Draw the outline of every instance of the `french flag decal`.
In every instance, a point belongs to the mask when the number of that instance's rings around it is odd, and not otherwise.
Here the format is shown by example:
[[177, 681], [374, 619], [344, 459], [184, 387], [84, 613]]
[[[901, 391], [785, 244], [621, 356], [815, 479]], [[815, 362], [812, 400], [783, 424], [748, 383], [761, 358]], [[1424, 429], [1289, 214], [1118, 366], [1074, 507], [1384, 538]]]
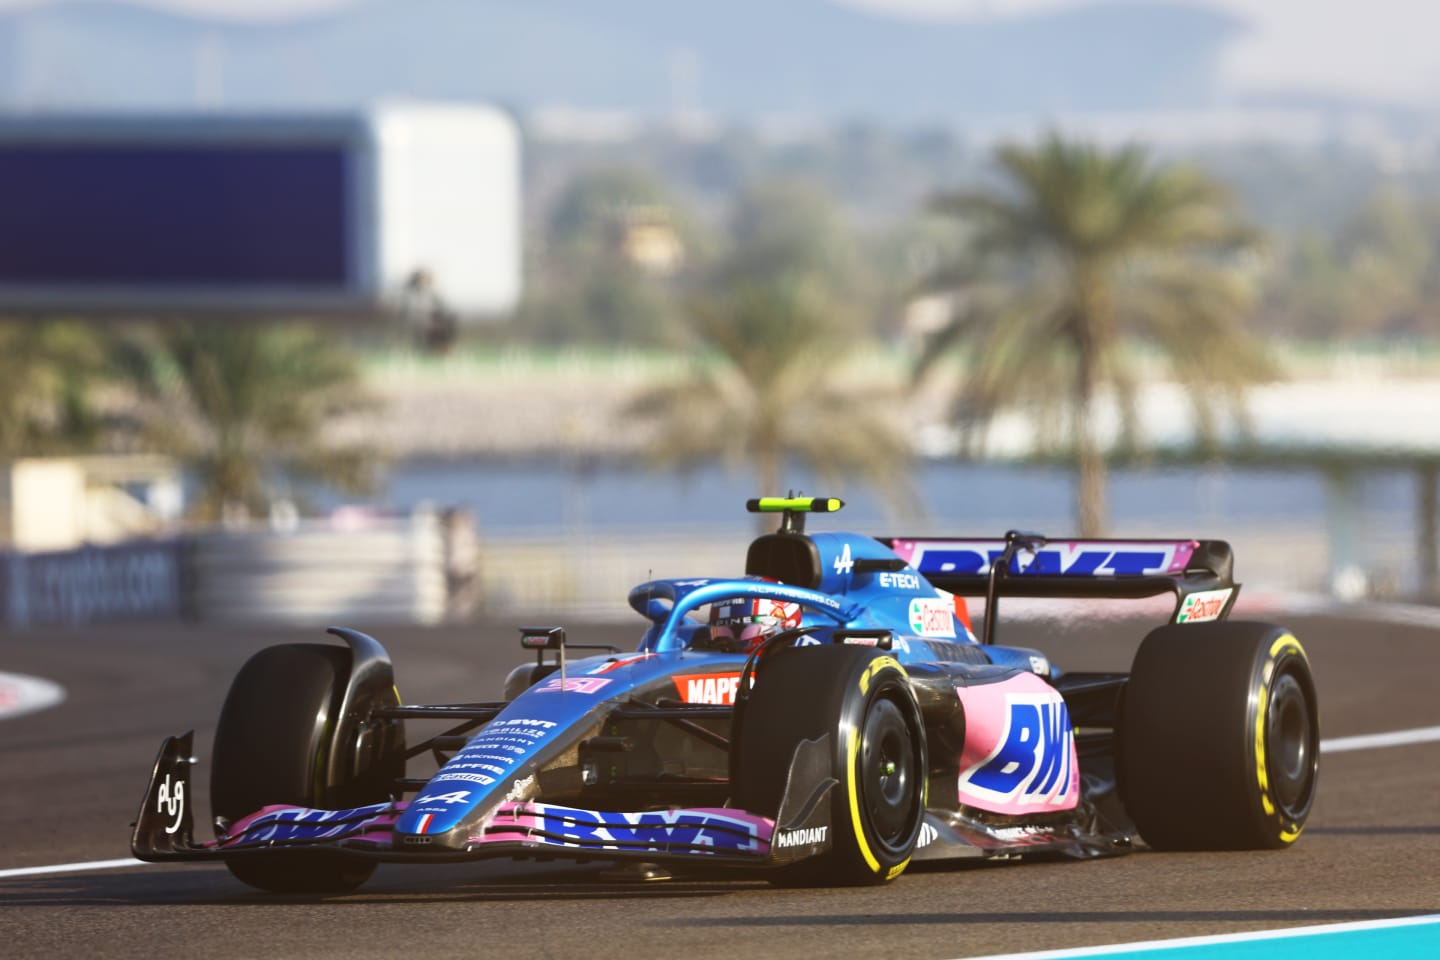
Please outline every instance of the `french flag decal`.
[[415, 834], [426, 834], [433, 818], [433, 814], [423, 814], [418, 822]]

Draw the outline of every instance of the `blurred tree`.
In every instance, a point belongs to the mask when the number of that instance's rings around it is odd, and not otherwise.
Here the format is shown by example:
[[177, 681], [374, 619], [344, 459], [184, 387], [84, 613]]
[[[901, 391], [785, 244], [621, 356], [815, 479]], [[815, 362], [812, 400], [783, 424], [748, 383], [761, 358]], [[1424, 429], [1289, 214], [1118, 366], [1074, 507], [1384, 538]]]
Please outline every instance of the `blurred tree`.
[[784, 493], [783, 475], [790, 460], [805, 465], [828, 483], [855, 476], [875, 484], [905, 485], [909, 446], [891, 411], [892, 391], [844, 376], [845, 365], [864, 347], [864, 318], [844, 293], [853, 280], [854, 249], [833, 205], [811, 187], [769, 181], [750, 188], [737, 201], [733, 221], [733, 247], [690, 306], [688, 327], [695, 349], [685, 380], [648, 391], [632, 407], [634, 414], [658, 424], [653, 459], [664, 464], [690, 464], [715, 460], [752, 465], [759, 495]]
[[730, 283], [788, 277], [824, 280], [839, 292], [853, 283], [853, 271], [858, 267], [855, 237], [830, 196], [811, 182], [787, 179], [764, 179], [749, 185], [735, 199], [730, 218], [728, 254], [711, 276], [712, 286], [727, 287]]
[[1338, 229], [1325, 233], [1307, 233], [1294, 240], [1275, 271], [1266, 294], [1265, 308], [1273, 326], [1299, 337], [1318, 339], [1353, 339], [1359, 337], [1424, 335], [1436, 329], [1440, 310], [1440, 202], [1391, 186], [1373, 193], [1353, 209]]
[[624, 168], [585, 173], [573, 180], [555, 202], [534, 255], [527, 300], [521, 307], [518, 319], [522, 334], [554, 342], [602, 344], [676, 345], [681, 311], [678, 292], [690, 262], [702, 255], [704, 243], [697, 229], [657, 180], [641, 172]]
[[1341, 332], [1349, 335], [1412, 334], [1435, 330], [1440, 293], [1440, 207], [1433, 198], [1421, 198], [1396, 189], [1382, 189], [1371, 195], [1339, 232], [1337, 250], [1343, 269], [1344, 299], [1352, 309], [1350, 322]]
[[96, 404], [96, 389], [110, 379], [105, 335], [95, 327], [76, 321], [0, 321], [0, 399], [0, 458], [92, 452], [100, 437], [102, 419]]
[[1003, 407], [1023, 407], [1035, 415], [1044, 442], [1066, 449], [1077, 465], [1077, 509], [1081, 536], [1096, 536], [1106, 528], [1106, 459], [1094, 427], [1097, 398], [1112, 392], [1119, 407], [1122, 441], [1136, 443], [1136, 377], [1129, 350], [1138, 344], [1154, 349], [1192, 399], [1201, 442], [1213, 441], [1217, 399], [1240, 410], [1245, 386], [1270, 374], [1270, 366], [1244, 328], [1252, 293], [1242, 256], [1256, 244], [1256, 233], [1239, 222], [1226, 191], [1195, 169], [1154, 164], [1145, 150], [1132, 146], [1111, 151], [1052, 135], [1033, 147], [1006, 146], [996, 156], [1008, 190], [950, 192], [934, 199], [935, 209], [962, 218], [970, 226], [969, 257], [941, 276], [958, 294], [960, 304], [950, 324], [929, 344], [916, 372], [922, 376], [942, 354], [960, 345], [968, 348], [970, 362], [956, 401], [960, 415], [982, 425]]
[[152, 446], [182, 458], [197, 473], [200, 489], [192, 512], [198, 520], [211, 522], [267, 509], [275, 481], [316, 479], [350, 492], [365, 492], [372, 483], [377, 458], [362, 445], [337, 443], [327, 433], [338, 417], [370, 409], [374, 404], [361, 390], [357, 360], [334, 337], [303, 326], [216, 321], [167, 325], [132, 343], [126, 359], [147, 406], [147, 438]]
[[1354, 309], [1351, 299], [1352, 286], [1346, 282], [1332, 235], [1308, 231], [1289, 238], [1270, 273], [1261, 309], [1266, 328], [1288, 337], [1330, 339], [1339, 337], [1349, 328]]

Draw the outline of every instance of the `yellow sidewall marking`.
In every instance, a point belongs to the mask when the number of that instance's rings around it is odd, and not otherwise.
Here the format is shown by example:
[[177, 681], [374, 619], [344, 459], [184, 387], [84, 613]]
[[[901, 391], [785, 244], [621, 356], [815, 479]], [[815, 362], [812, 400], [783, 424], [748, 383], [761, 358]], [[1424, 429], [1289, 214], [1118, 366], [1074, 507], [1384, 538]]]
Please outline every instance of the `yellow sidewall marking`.
[[1284, 634], [1275, 640], [1270, 649], [1269, 654], [1271, 658], [1276, 658], [1281, 652], [1294, 652], [1303, 658], [1308, 659], [1298, 640], [1292, 634]]
[[[860, 775], [858, 764], [860, 741], [860, 730], [851, 730], [847, 761], [848, 779], [848, 797], [852, 823], [852, 829], [859, 851], [873, 873], [881, 873], [881, 867], [866, 838], [858, 794], [858, 786]], [[873, 660], [862, 673], [858, 681], [862, 696], [867, 695], [873, 676], [886, 667], [894, 668], [902, 677], [909, 677], [903, 667], [893, 657], [881, 656]], [[886, 880], [892, 879], [902, 871], [909, 862], [909, 857], [886, 874]]]
[[860, 736], [858, 730], [852, 732], [848, 762], [849, 777], [848, 792], [853, 834], [861, 854], [872, 871], [877, 873], [881, 870], [878, 861], [869, 848], [861, 818], [861, 813], [858, 795], [858, 757]]
[[875, 673], [886, 667], [892, 667], [900, 672], [902, 676], [908, 676], [901, 665], [894, 658], [887, 656], [881, 656], [873, 660], [866, 668], [859, 679], [859, 687], [862, 695], [868, 694], [868, 690], [871, 679]]
[[[1262, 674], [1262, 683], [1258, 692], [1258, 706], [1254, 732], [1254, 749], [1256, 761], [1256, 780], [1263, 809], [1267, 816], [1274, 816], [1277, 810], [1268, 793], [1269, 786], [1265, 752], [1266, 713], [1268, 701], [1268, 684], [1273, 674], [1276, 662], [1281, 655], [1291, 653], [1298, 655], [1302, 660], [1308, 660], [1303, 648], [1292, 634], [1283, 634], [1272, 643]], [[1304, 829], [1299, 825], [1291, 824], [1280, 829], [1279, 838], [1284, 843], [1293, 842]]]
[[1268, 689], [1262, 685], [1258, 692], [1258, 705], [1254, 733], [1254, 749], [1256, 764], [1256, 778], [1262, 804], [1267, 816], [1273, 816], [1276, 810], [1268, 794], [1268, 777], [1265, 752], [1265, 732]]

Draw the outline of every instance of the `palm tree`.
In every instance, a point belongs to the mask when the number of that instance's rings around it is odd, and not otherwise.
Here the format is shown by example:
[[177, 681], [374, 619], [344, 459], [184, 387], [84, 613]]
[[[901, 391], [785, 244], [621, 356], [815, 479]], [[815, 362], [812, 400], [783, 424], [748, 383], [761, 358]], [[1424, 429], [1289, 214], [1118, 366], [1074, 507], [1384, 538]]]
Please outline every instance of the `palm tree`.
[[657, 463], [684, 464], [719, 458], [731, 463], [744, 460], [754, 467], [758, 494], [784, 493], [782, 478], [788, 459], [801, 463], [830, 483], [854, 474], [876, 485], [904, 486], [909, 449], [888, 410], [883, 390], [862, 391], [841, 372], [857, 346], [852, 338], [835, 334], [827, 322], [827, 306], [816, 290], [802, 285], [763, 284], [739, 287], [694, 307], [693, 320], [701, 348], [685, 381], [649, 391], [631, 407], [638, 416], [660, 421], [652, 450]]
[[661, 464], [690, 464], [718, 459], [753, 466], [760, 495], [782, 493], [784, 470], [794, 460], [832, 484], [854, 475], [876, 485], [905, 487], [909, 445], [896, 423], [885, 389], [871, 385], [864, 389], [844, 371], [864, 343], [862, 324], [845, 292], [855, 273], [844, 255], [844, 233], [832, 209], [813, 189], [769, 183], [756, 186], [739, 201], [734, 225], [738, 245], [717, 269], [710, 290], [693, 300], [688, 314], [693, 350], [685, 379], [647, 392], [630, 409], [656, 425], [652, 459]]
[[104, 332], [77, 321], [17, 320], [0, 323], [0, 381], [5, 385], [0, 394], [0, 457], [8, 457], [90, 452], [98, 438], [102, 419], [96, 403], [95, 389], [109, 379]]
[[355, 493], [370, 487], [376, 457], [362, 445], [337, 443], [325, 434], [339, 417], [365, 410], [372, 404], [360, 388], [358, 366], [353, 355], [331, 337], [304, 326], [211, 322], [167, 325], [131, 356], [131, 365], [143, 397], [150, 401], [149, 438], [152, 445], [182, 458], [197, 473], [200, 489], [194, 514], [206, 521], [263, 510], [277, 481], [318, 480]]
[[[685, 276], [684, 264], [696, 259], [704, 249], [702, 237], [678, 202], [655, 176], [624, 167], [579, 174], [560, 195], [533, 247], [529, 269], [536, 282], [529, 284], [518, 327], [544, 340], [569, 343], [654, 345], [675, 346], [673, 333], [680, 310], [675, 290]], [[634, 242], [642, 234], [670, 239], [672, 262], [648, 262]]]
[[1243, 327], [1254, 294], [1241, 266], [1257, 242], [1256, 233], [1239, 221], [1230, 197], [1218, 183], [1190, 167], [1156, 164], [1140, 146], [1108, 150], [1051, 135], [1035, 147], [1006, 146], [997, 151], [998, 165], [1007, 182], [1005, 191], [966, 191], [941, 195], [932, 202], [935, 211], [962, 218], [969, 227], [970, 256], [944, 278], [960, 305], [948, 326], [930, 343], [918, 367], [920, 376], [953, 347], [967, 347], [971, 362], [956, 405], [964, 416], [983, 424], [1004, 407], [1022, 407], [1035, 416], [1042, 442], [1054, 443], [1067, 432], [1078, 476], [1077, 505], [1082, 536], [1098, 536], [1106, 525], [1106, 459], [1094, 427], [1097, 400], [1108, 391], [1119, 406], [1123, 444], [1135, 444], [1137, 378], [1132, 363], [1135, 346], [1154, 350], [1191, 397], [1201, 443], [1214, 444], [1218, 401], [1243, 414], [1243, 388], [1269, 375], [1271, 366]]

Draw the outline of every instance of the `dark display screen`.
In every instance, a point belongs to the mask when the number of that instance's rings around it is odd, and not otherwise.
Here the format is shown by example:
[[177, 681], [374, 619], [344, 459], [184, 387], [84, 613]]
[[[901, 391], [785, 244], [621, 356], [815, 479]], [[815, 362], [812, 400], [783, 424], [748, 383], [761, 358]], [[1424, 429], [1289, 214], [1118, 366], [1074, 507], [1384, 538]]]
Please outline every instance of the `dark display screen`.
[[343, 288], [351, 278], [347, 253], [347, 162], [341, 146], [250, 145], [172, 146], [93, 144], [0, 145], [0, 284], [32, 286], [103, 286], [148, 287], [160, 290], [193, 287], [261, 288], [266, 287]]

